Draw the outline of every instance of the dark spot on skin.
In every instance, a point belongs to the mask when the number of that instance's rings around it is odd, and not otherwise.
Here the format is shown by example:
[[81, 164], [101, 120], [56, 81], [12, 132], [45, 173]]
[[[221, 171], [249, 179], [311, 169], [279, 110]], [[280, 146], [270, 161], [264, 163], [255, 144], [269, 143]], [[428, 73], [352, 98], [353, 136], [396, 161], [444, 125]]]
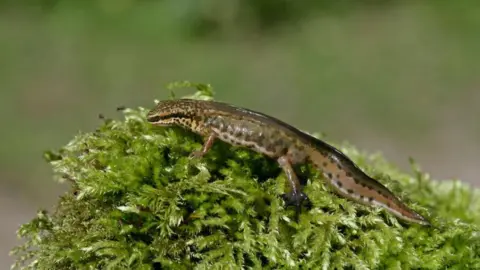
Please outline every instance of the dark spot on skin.
[[336, 174], [336, 178], [340, 178], [340, 174]]
[[276, 150], [275, 144], [269, 143], [266, 144], [267, 148], [266, 146], [267, 151], [271, 152], [275, 152]]
[[359, 180], [355, 178], [353, 179], [356, 184], [359, 184]]
[[298, 144], [297, 142], [296, 146], [298, 149], [298, 151], [302, 152], [306, 149], [305, 148], [302, 144]]
[[275, 148], [283, 148], [284, 146], [283, 142], [279, 140], [280, 141], [276, 141], [275, 144]]
[[388, 201], [386, 204], [387, 207], [391, 207], [391, 205]]
[[374, 188], [371, 186], [367, 186], [368, 189], [371, 190]]
[[336, 181], [336, 183], [338, 187], [342, 187], [343, 186], [342, 182], [338, 181]]
[[203, 121], [202, 120], [202, 117], [198, 115], [197, 114], [194, 118], [194, 121], [199, 122]]
[[292, 153], [289, 153], [288, 148], [283, 146], [284, 145], [279, 144], [275, 144], [274, 150], [276, 154], [281, 156], [286, 155], [290, 155], [293, 159]]
[[336, 166], [337, 164], [337, 168], [341, 170], [342, 168], [342, 166], [341, 165], [337, 163]]
[[363, 199], [365, 197], [362, 195], [360, 195], [360, 199]]
[[244, 141], [246, 144], [247, 142], [245, 139], [245, 134], [242, 133], [241, 135], [237, 137], [240, 141]]
[[371, 202], [375, 199], [372, 197], [370, 197], [368, 198], [370, 202]]
[[243, 135], [242, 129], [240, 128], [236, 128], [234, 132], [235, 136], [240, 137], [242, 135]]
[[351, 194], [354, 192], [352, 189], [347, 189], [347, 191], [350, 195]]
[[362, 182], [361, 185], [362, 187], [366, 187], [366, 183]]
[[327, 167], [328, 163], [325, 161], [324, 163], [323, 161], [323, 165], [322, 163], [323, 167]]
[[271, 143], [271, 142], [268, 138], [264, 138], [261, 144], [261, 145], [265, 147], [267, 151], [272, 152], [274, 150], [273, 147], [273, 143]]
[[327, 177], [330, 179], [332, 179], [333, 176], [332, 173], [327, 173]]
[[348, 177], [352, 177], [352, 173], [347, 171], [346, 176]]

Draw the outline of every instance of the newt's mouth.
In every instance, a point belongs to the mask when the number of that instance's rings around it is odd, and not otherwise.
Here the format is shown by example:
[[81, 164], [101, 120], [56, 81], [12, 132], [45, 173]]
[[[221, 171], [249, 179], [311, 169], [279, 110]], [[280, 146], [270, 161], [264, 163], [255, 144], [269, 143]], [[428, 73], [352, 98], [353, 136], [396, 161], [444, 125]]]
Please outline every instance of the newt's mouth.
[[147, 117], [147, 121], [151, 123], [157, 123], [161, 121], [162, 119], [162, 117], [158, 115], [154, 114], [156, 115], [148, 115]]

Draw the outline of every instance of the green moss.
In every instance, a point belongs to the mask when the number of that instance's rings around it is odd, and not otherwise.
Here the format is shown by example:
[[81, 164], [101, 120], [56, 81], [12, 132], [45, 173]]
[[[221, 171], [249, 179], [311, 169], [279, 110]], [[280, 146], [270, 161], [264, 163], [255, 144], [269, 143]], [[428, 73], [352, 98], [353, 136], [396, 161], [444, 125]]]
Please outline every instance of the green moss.
[[[297, 223], [294, 208], [285, 206], [280, 196], [288, 187], [285, 177], [274, 161], [248, 150], [217, 142], [209, 153], [202, 159], [189, 159], [188, 154], [202, 146], [202, 138], [179, 128], [155, 128], [144, 120], [148, 109], [124, 109], [125, 120], [106, 120], [95, 132], [80, 134], [58, 152], [47, 153], [46, 157], [53, 169], [57, 180], [67, 180], [72, 183], [72, 189], [61, 197], [54, 212], [40, 211], [35, 219], [19, 228], [18, 234], [26, 243], [11, 251], [17, 258], [16, 267], [34, 269], [192, 269], [248, 268], [283, 269], [315, 268], [332, 269], [480, 269], [480, 241], [479, 237], [480, 207], [479, 191], [457, 181], [433, 181], [413, 164], [414, 175], [398, 171], [380, 156], [361, 153], [353, 146], [345, 144], [335, 144], [370, 174], [389, 187], [412, 207], [432, 220], [433, 228], [401, 223], [383, 210], [365, 207], [334, 195], [325, 187], [319, 173], [306, 166], [300, 167], [302, 178], [306, 180], [305, 191], [312, 203], [312, 208], [303, 208]], [[193, 98], [209, 99], [212, 93], [209, 86], [197, 85], [198, 91]], [[180, 86], [196, 86], [187, 82]]]

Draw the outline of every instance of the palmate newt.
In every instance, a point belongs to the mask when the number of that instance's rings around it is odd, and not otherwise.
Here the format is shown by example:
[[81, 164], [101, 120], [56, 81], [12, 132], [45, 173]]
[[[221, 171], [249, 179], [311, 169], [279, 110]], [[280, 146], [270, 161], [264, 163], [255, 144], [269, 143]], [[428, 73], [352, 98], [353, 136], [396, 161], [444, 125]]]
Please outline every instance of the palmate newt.
[[322, 173], [328, 184], [339, 195], [368, 206], [380, 206], [402, 220], [423, 225], [431, 225], [427, 219], [407, 206], [386, 187], [362, 171], [354, 162], [338, 149], [321, 140], [309, 135], [282, 121], [262, 113], [224, 103], [212, 101], [185, 99], [160, 101], [147, 115], [147, 119], [151, 124], [161, 126], [180, 126], [199, 134], [205, 138], [203, 149], [193, 152], [191, 156], [201, 157], [207, 153], [216, 139], [223, 141], [236, 146], [246, 147], [276, 160], [285, 173], [291, 187], [291, 191], [287, 197], [298, 205], [307, 197], [301, 190], [300, 182], [292, 166], [309, 162]]

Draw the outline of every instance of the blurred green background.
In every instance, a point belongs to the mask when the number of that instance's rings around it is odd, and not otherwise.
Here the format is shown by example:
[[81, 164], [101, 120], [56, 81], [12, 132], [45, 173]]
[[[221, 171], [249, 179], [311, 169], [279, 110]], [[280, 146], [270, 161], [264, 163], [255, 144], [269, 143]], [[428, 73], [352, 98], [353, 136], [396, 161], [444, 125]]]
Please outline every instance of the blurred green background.
[[[92, 131], [100, 123], [98, 113], [115, 118], [122, 117], [115, 109], [118, 105], [152, 107], [154, 99], [168, 98], [166, 84], [180, 79], [212, 84], [220, 100], [268, 113], [306, 130], [326, 133], [328, 140], [335, 142], [347, 141], [368, 152], [380, 152], [400, 168], [410, 171], [408, 160], [411, 156], [436, 179], [458, 178], [480, 187], [480, 75], [480, 1], [401, 1], [359, 0], [319, 1], [254, 0], [12, 0], [0, 2], [0, 115], [1, 119], [0, 208], [2, 219], [0, 234], [0, 269], [7, 269], [13, 260], [6, 254], [16, 243], [15, 231], [19, 225], [31, 219], [38, 208], [51, 208], [68, 184], [60, 185], [52, 181], [50, 167], [42, 160], [42, 151], [62, 147], [77, 133]], [[190, 90], [181, 90], [176, 95], [191, 94]]]

